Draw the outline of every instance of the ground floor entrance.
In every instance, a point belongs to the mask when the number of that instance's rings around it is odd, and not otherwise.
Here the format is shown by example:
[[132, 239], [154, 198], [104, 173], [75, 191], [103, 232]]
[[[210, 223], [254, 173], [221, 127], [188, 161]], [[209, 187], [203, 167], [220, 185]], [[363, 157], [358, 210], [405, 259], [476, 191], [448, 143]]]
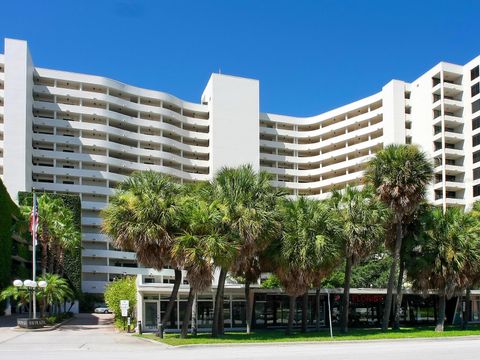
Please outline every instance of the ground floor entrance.
[[[251, 299], [253, 307], [251, 314], [251, 323], [253, 329], [273, 329], [287, 327], [289, 312], [289, 297], [278, 291], [262, 289], [253, 289], [251, 295]], [[164, 316], [169, 299], [169, 293], [142, 294], [142, 301], [136, 306], [142, 306], [141, 319], [144, 331], [156, 331], [160, 322], [168, 330], [179, 330], [182, 322], [187, 302], [187, 294], [180, 293], [175, 304], [174, 310], [168, 320]], [[349, 321], [349, 327], [380, 327], [382, 319], [385, 297], [385, 291], [380, 290], [376, 293], [371, 290], [355, 289], [350, 296]], [[339, 325], [341, 310], [342, 295], [340, 289], [329, 291], [322, 291], [318, 296], [313, 290], [308, 296], [306, 303], [307, 323], [309, 327], [316, 327], [318, 322], [320, 327], [328, 326], [331, 317], [333, 326]], [[430, 295], [426, 297], [416, 294], [403, 294], [400, 316], [401, 324], [410, 326], [434, 324], [437, 317], [438, 300], [436, 295]], [[245, 295], [237, 289], [231, 293], [225, 293], [223, 304], [223, 315], [225, 329], [242, 329], [246, 327], [246, 321], [247, 317]], [[458, 324], [461, 320], [463, 315], [469, 313], [469, 321], [480, 322], [480, 295], [471, 295], [470, 311], [466, 312], [462, 297], [455, 297], [447, 301], [446, 324]], [[215, 293], [211, 291], [203, 294], [199, 294], [197, 300], [197, 323], [199, 328], [210, 328], [212, 324]], [[300, 327], [302, 319], [303, 297], [298, 297], [294, 317], [294, 327]]]

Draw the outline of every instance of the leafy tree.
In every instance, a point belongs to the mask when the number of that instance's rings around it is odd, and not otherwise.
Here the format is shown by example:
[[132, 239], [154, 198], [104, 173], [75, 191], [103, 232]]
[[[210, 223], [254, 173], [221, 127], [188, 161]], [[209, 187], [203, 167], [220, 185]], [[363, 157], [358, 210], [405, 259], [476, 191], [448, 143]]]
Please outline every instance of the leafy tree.
[[281, 287], [281, 283], [279, 279], [275, 274], [270, 274], [272, 275], [269, 275], [267, 279], [266, 279], [262, 282], [261, 287], [267, 289], [277, 289]]
[[352, 269], [356, 264], [376, 251], [377, 251], [383, 239], [385, 233], [386, 223], [390, 219], [390, 214], [387, 208], [376, 198], [374, 193], [370, 187], [366, 187], [359, 189], [349, 186], [342, 191], [334, 191], [330, 199], [331, 203], [339, 222], [342, 226], [339, 232], [342, 243], [343, 252], [346, 258], [345, 265], [344, 291], [342, 301], [341, 331], [345, 333], [348, 329], [349, 307], [349, 301]]
[[[37, 234], [41, 250], [41, 262], [42, 276], [48, 272], [63, 275], [64, 269], [64, 261], [66, 252], [72, 251], [80, 246], [81, 240], [81, 235], [78, 227], [75, 221], [75, 217], [71, 209], [59, 198], [46, 193], [38, 195], [37, 199], [38, 203], [38, 216], [39, 220]], [[32, 205], [23, 205], [20, 209], [24, 219], [18, 223], [17, 227], [24, 233], [29, 226], [32, 209]]]
[[[190, 195], [181, 200], [183, 232], [178, 235], [172, 249], [174, 257], [178, 259], [180, 264], [187, 273], [186, 277], [190, 286], [186, 310], [184, 316], [181, 332], [181, 337], [186, 338], [188, 331], [188, 326], [192, 312], [192, 306], [197, 293], [203, 291], [212, 285], [213, 277], [213, 273], [215, 269], [215, 260], [219, 257], [233, 257], [237, 249], [224, 236], [220, 231], [224, 215], [223, 210], [216, 201], [210, 202], [206, 201], [200, 194], [194, 194], [194, 196]], [[196, 334], [196, 324], [192, 324], [192, 333]]]
[[37, 299], [42, 300], [42, 316], [45, 312], [47, 304], [50, 306], [50, 316], [55, 312], [55, 307], [57, 313], [59, 312], [60, 304], [67, 300], [71, 300], [74, 298], [74, 294], [68, 283], [68, 281], [57, 274], [51, 274], [47, 273], [36, 280], [39, 281], [47, 281], [47, 286], [43, 289], [37, 292]]
[[[224, 168], [216, 176], [211, 184], [211, 198], [219, 203], [225, 212], [224, 223], [222, 230], [231, 243], [238, 243], [238, 253], [232, 258], [221, 258], [219, 282], [217, 290], [212, 331], [213, 337], [223, 333], [223, 295], [226, 276], [229, 269], [238, 276], [242, 276], [245, 280], [245, 285], [247, 308], [248, 315], [251, 308], [249, 292], [249, 283], [259, 277], [259, 253], [267, 247], [270, 241], [278, 231], [279, 226], [276, 217], [275, 208], [276, 200], [282, 194], [271, 187], [269, 177], [265, 172], [256, 173], [250, 165], [245, 165], [237, 168]], [[247, 329], [249, 330], [250, 319], [247, 314]]]
[[[332, 258], [337, 258], [340, 251], [336, 236], [335, 220], [326, 206], [318, 201], [301, 197], [296, 200], [285, 200], [280, 207], [282, 219], [282, 232], [280, 237], [270, 248], [273, 266], [285, 292], [289, 295], [289, 312], [287, 334], [292, 334], [294, 316], [296, 309], [296, 297], [306, 294], [311, 285], [315, 282], [322, 272], [323, 266], [332, 262]], [[306, 331], [306, 323], [303, 322], [302, 330]]]
[[426, 189], [433, 176], [433, 166], [427, 155], [416, 146], [392, 144], [379, 151], [368, 164], [365, 174], [366, 181], [374, 186], [379, 197], [392, 211], [395, 228], [395, 242], [384, 310], [382, 328], [385, 332], [388, 327], [392, 305], [393, 290], [398, 269], [402, 246], [404, 219], [415, 210], [425, 197]]
[[116, 192], [110, 199], [109, 205], [102, 212], [103, 222], [102, 231], [111, 237], [114, 246], [125, 251], [132, 251], [136, 253], [137, 260], [144, 265], [159, 270], [170, 265], [175, 271], [175, 280], [171, 295], [163, 319], [169, 319], [175, 303], [182, 278], [182, 274], [177, 259], [171, 255], [175, 234], [179, 232], [178, 221], [178, 212], [177, 201], [182, 189], [170, 177], [151, 171], [136, 172], [119, 185]]
[[445, 316], [446, 299], [450, 298], [455, 294], [464, 291], [471, 282], [472, 275], [470, 270], [480, 265], [479, 240], [480, 226], [473, 216], [458, 208], [447, 208], [444, 214], [441, 208], [435, 208], [430, 212], [428, 212], [423, 220], [424, 224], [423, 230], [418, 237], [418, 242], [412, 250], [412, 256], [409, 262], [409, 274], [413, 287], [427, 294], [429, 290], [436, 289], [439, 297], [439, 309], [437, 317], [436, 331], [443, 331]]
[[136, 278], [133, 276], [129, 276], [117, 279], [112, 282], [108, 283], [105, 289], [104, 297], [106, 304], [110, 310], [114, 313], [116, 320], [121, 319], [122, 314], [120, 306], [120, 300], [129, 300], [129, 305], [128, 314], [133, 318], [136, 316], [134, 311], [136, 304]]

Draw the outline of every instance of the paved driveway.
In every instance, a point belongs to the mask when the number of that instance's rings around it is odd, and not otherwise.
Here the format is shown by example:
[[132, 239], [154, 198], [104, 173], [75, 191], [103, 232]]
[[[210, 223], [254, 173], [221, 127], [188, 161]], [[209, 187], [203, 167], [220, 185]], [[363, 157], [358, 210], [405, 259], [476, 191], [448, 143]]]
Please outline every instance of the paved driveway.
[[337, 359], [371, 360], [378, 358], [393, 360], [416, 359], [427, 360], [478, 359], [480, 355], [480, 339], [474, 338], [427, 340], [410, 340], [371, 342], [290, 344], [286, 345], [276, 344], [254, 345], [218, 346], [172, 348], [158, 343], [153, 343], [124, 334], [118, 333], [112, 328], [112, 315], [83, 314], [58, 330], [45, 332], [16, 332], [7, 327], [0, 327], [0, 359], [71, 360], [130, 360], [158, 359], [167, 360], [208, 360], [217, 359], [222, 360], [253, 359], [300, 360]]

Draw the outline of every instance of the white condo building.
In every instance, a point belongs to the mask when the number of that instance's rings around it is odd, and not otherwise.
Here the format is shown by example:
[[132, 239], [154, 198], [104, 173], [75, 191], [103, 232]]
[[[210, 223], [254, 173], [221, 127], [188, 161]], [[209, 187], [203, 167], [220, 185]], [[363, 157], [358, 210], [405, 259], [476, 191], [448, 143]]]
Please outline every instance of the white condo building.
[[174, 272], [165, 268], [161, 273], [137, 266], [134, 253], [118, 251], [100, 231], [100, 210], [106, 205], [116, 186], [133, 171], [152, 169], [172, 176], [182, 182], [207, 181], [222, 167], [251, 163], [254, 168], [272, 173], [273, 186], [285, 188], [290, 194], [326, 198], [332, 189], [360, 183], [365, 162], [388, 143], [411, 143], [420, 145], [435, 161], [435, 180], [428, 197], [435, 205], [469, 207], [480, 195], [480, 103], [479, 74], [480, 56], [465, 65], [458, 65], [441, 62], [411, 83], [393, 79], [375, 94], [345, 106], [311, 117], [295, 117], [259, 112], [259, 81], [226, 75], [212, 74], [198, 104], [187, 102], [167, 93], [140, 88], [102, 77], [35, 67], [25, 41], [6, 39], [4, 54], [0, 54], [0, 175], [12, 198], [17, 199], [18, 191], [39, 191], [80, 194], [82, 210], [82, 287], [84, 292], [102, 293], [106, 283], [122, 274], [157, 275], [167, 282]]

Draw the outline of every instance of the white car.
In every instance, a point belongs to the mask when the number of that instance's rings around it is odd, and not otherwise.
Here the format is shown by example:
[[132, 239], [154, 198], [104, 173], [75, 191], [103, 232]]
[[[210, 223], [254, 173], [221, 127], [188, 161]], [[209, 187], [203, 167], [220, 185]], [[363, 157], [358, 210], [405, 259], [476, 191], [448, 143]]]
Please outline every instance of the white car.
[[111, 313], [111, 312], [107, 306], [106, 305], [103, 305], [96, 307], [94, 310], [95, 313], [102, 313], [106, 314]]

